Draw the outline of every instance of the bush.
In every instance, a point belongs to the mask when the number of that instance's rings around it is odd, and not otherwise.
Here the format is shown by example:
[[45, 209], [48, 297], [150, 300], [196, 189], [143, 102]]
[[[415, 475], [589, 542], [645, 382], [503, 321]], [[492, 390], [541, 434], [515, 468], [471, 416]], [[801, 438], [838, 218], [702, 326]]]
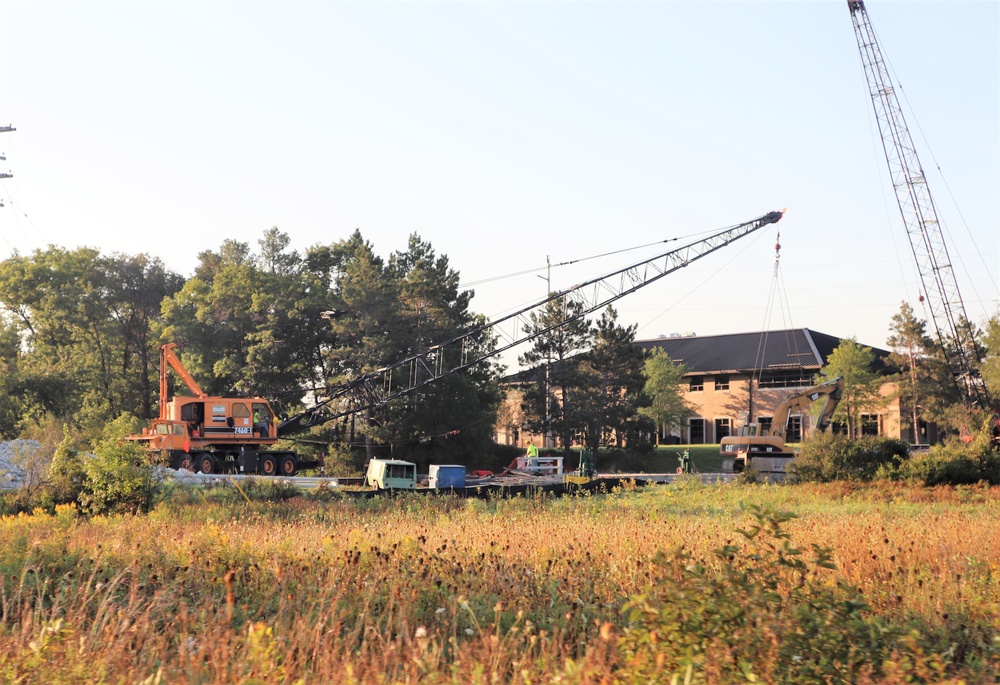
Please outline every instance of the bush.
[[869, 481], [874, 479], [887, 468], [894, 468], [908, 459], [908, 444], [900, 440], [874, 436], [866, 436], [856, 440], [828, 433], [821, 433], [815, 435], [803, 444], [802, 450], [791, 463], [789, 467], [790, 481], [795, 482], [829, 482], [838, 480], [855, 481]]
[[152, 509], [160, 489], [160, 482], [154, 475], [147, 451], [139, 443], [125, 440], [126, 436], [134, 433], [134, 418], [122, 416], [107, 426], [95, 450], [95, 457], [83, 461], [83, 470], [85, 477], [79, 499], [84, 513], [92, 515], [123, 513], [146, 513]]
[[835, 569], [830, 550], [814, 545], [808, 561], [801, 550], [793, 547], [783, 525], [795, 515], [752, 505], [746, 507], [755, 521], [748, 531], [738, 531], [746, 539], [748, 550], [730, 543], [714, 551], [713, 562], [702, 562], [679, 550], [670, 558], [659, 557], [658, 563], [665, 567], [664, 580], [645, 594], [631, 597], [622, 609], [629, 622], [617, 644], [625, 668], [617, 674], [620, 682], [808, 682], [851, 683], [880, 674], [872, 672], [888, 659], [901, 633], [868, 616], [869, 608], [859, 590], [826, 570]]
[[972, 484], [984, 481], [992, 485], [1000, 485], [1000, 452], [976, 442], [965, 444], [956, 441], [934, 446], [929, 452], [914, 455], [907, 461], [885, 470], [880, 474], [887, 478], [919, 482], [926, 486]]

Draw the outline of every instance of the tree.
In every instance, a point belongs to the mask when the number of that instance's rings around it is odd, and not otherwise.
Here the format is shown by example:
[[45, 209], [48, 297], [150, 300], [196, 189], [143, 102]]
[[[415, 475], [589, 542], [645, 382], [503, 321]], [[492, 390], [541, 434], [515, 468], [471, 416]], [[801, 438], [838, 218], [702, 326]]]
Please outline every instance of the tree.
[[684, 418], [690, 414], [691, 408], [684, 398], [682, 386], [686, 369], [683, 364], [676, 364], [662, 348], [656, 348], [645, 359], [644, 372], [645, 378], [644, 393], [651, 399], [651, 404], [638, 411], [653, 420], [657, 427], [657, 443], [661, 434], [675, 425], [679, 425]]
[[263, 395], [275, 399], [296, 395], [300, 397], [309, 389], [324, 386], [326, 373], [324, 351], [331, 347], [334, 333], [320, 312], [330, 309], [332, 300], [329, 265], [317, 260], [304, 259], [288, 249], [289, 238], [273, 227], [259, 241], [260, 254], [251, 253], [248, 243], [225, 240], [218, 252], [202, 251], [195, 274], [176, 295], [165, 300], [162, 308], [164, 323], [160, 339], [181, 344], [184, 363], [209, 395]]
[[158, 392], [154, 379], [158, 376], [157, 359], [157, 342], [153, 328], [159, 322], [162, 300], [180, 290], [184, 281], [178, 274], [168, 271], [159, 259], [143, 255], [132, 256], [117, 254], [103, 261], [108, 276], [105, 285], [105, 300], [110, 315], [117, 326], [121, 341], [118, 360], [118, 372], [124, 385], [122, 392], [133, 397], [125, 404], [125, 409], [145, 420], [153, 418], [152, 403]]
[[575, 392], [579, 387], [579, 361], [571, 358], [589, 347], [591, 323], [579, 315], [583, 308], [581, 303], [562, 297], [549, 300], [541, 311], [532, 311], [529, 322], [522, 329], [529, 334], [538, 334], [531, 348], [518, 358], [521, 366], [536, 366], [533, 381], [525, 393], [523, 403], [527, 426], [531, 431], [547, 433], [554, 429], [560, 438], [563, 449], [568, 452], [571, 444], [572, 430], [580, 426], [574, 425], [576, 396]]
[[[338, 344], [329, 352], [330, 367], [337, 381], [347, 381], [416, 354], [426, 353], [434, 344], [457, 337], [482, 321], [467, 309], [473, 292], [459, 290], [459, 273], [450, 267], [446, 256], [436, 254], [432, 246], [415, 234], [410, 235], [406, 250], [392, 254], [387, 262], [376, 254], [373, 246], [357, 231], [348, 239], [335, 244], [327, 252], [335, 271], [331, 325]], [[486, 448], [492, 437], [499, 394], [496, 381], [500, 367], [486, 361], [464, 371], [444, 377], [367, 412], [360, 427], [352, 420], [350, 433], [360, 429], [370, 458], [376, 442], [392, 444], [395, 452], [420, 460], [433, 447], [436, 457], [452, 452], [469, 454]], [[408, 373], [422, 373], [418, 364], [412, 369], [400, 367], [392, 382], [396, 388], [421, 379], [408, 377]], [[465, 350], [473, 357], [486, 348]], [[488, 341], [469, 342], [486, 346]]]
[[[381, 425], [376, 434], [402, 448], [400, 452], [421, 463], [426, 460], [480, 453], [488, 449], [493, 440], [496, 412], [500, 399], [498, 380], [502, 368], [488, 359], [460, 372], [443, 377], [424, 387], [398, 398], [379, 410]], [[398, 283], [398, 312], [405, 349], [389, 362], [405, 356], [427, 352], [432, 345], [459, 336], [484, 322], [468, 310], [474, 291], [459, 289], [460, 274], [450, 267], [447, 255], [437, 255], [429, 242], [424, 241], [416, 234], [410, 234], [406, 250], [391, 254], [388, 266], [390, 276]], [[465, 351], [471, 358], [485, 352], [491, 341], [469, 339]], [[418, 364], [414, 372], [421, 373]]]
[[934, 384], [930, 372], [933, 362], [928, 358], [934, 344], [926, 332], [926, 323], [916, 318], [908, 303], [903, 302], [899, 312], [893, 316], [890, 326], [891, 334], [886, 341], [892, 350], [887, 361], [898, 373], [900, 412], [904, 425], [908, 422], [912, 437], [911, 442], [920, 443], [920, 416], [925, 403], [930, 403]]
[[985, 352], [985, 358], [983, 362], [981, 372], [988, 391], [995, 402], [1000, 401], [1000, 311], [989, 319], [986, 325], [984, 340]]
[[14, 374], [6, 389], [14, 398], [13, 402], [0, 402], [6, 408], [16, 404], [17, 423], [22, 429], [29, 423], [42, 423], [47, 415], [71, 419], [75, 425], [98, 429], [123, 411], [148, 416], [152, 396], [151, 379], [156, 373], [148, 361], [156, 348], [149, 331], [158, 317], [160, 300], [180, 287], [180, 277], [164, 269], [160, 262], [145, 255], [105, 257], [92, 248], [65, 249], [52, 247], [26, 257], [16, 254], [0, 264], [0, 298], [8, 314], [5, 324], [15, 328], [21, 340], [16, 350], [5, 350], [5, 362]]
[[596, 450], [599, 446], [613, 444], [621, 447], [626, 429], [645, 398], [642, 393], [644, 383], [644, 352], [633, 343], [637, 325], [622, 327], [617, 324], [617, 312], [608, 305], [592, 330], [592, 347], [581, 359], [579, 370], [579, 400], [576, 407], [574, 424], [578, 424], [588, 446]]
[[827, 357], [827, 364], [821, 371], [824, 381], [840, 377], [844, 378], [844, 388], [840, 402], [834, 415], [834, 419], [845, 421], [850, 438], [860, 437], [861, 414], [878, 396], [879, 379], [872, 369], [875, 359], [872, 349], [858, 344], [854, 338], [848, 338], [841, 341], [840, 345]]

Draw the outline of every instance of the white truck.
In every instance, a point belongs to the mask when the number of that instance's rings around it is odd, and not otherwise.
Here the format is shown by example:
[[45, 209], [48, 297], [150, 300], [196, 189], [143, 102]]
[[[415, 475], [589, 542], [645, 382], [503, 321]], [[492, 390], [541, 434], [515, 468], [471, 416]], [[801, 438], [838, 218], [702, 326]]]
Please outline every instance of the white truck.
[[373, 458], [369, 461], [364, 484], [377, 490], [388, 490], [392, 489], [411, 490], [416, 487], [416, 464], [399, 460]]

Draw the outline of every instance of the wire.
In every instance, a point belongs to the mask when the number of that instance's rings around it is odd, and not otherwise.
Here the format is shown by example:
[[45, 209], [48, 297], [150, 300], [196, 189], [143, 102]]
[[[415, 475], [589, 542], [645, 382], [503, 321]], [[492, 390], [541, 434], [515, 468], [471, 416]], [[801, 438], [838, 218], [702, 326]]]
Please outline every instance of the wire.
[[690, 290], [668, 307], [662, 310], [658, 315], [654, 317], [646, 323], [636, 329], [636, 332], [642, 331], [654, 323], [660, 318], [672, 310], [691, 295], [703, 287], [707, 283], [714, 278], [753, 245], [764, 234], [760, 232], [750, 237], [750, 239], [739, 252], [735, 253], [731, 259], [723, 264], [702, 281], [699, 285]]
[[550, 268], [566, 266], [642, 249], [660, 245], [667, 243], [680, 241], [706, 234], [713, 233], [713, 231], [703, 231], [636, 246], [610, 251], [590, 256], [557, 263], [535, 268], [487, 278], [462, 284], [458, 287], [465, 288], [528, 274], [534, 274]]
[[[987, 274], [991, 272], [979, 247], [979, 242], [972, 233], [968, 224], [940, 166], [910, 102], [899, 78], [891, 62], [887, 57], [882, 56], [895, 80], [896, 87], [900, 93], [928, 153], [929, 153], [964, 227], [969, 238]], [[942, 237], [951, 243], [951, 249], [955, 254], [965, 273], [966, 279], [973, 291], [976, 300], [984, 311], [987, 310], [973, 278], [948, 230], [947, 224], [942, 217], [937, 216], [938, 225], [941, 229]], [[997, 282], [990, 276], [990, 282], [996, 292], [1000, 293]], [[926, 304], [921, 294], [920, 300], [924, 307], [926, 319]], [[876, 34], [876, 38], [881, 44], [881, 38]]]

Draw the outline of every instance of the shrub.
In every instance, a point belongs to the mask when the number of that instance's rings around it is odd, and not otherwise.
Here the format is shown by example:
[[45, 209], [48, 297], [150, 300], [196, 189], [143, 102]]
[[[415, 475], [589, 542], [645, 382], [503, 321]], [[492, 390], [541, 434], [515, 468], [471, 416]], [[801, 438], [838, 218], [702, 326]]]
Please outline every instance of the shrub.
[[795, 515], [752, 505], [747, 506], [755, 525], [738, 532], [747, 540], [748, 550], [729, 543], [714, 551], [714, 563], [696, 561], [691, 555], [678, 551], [670, 558], [659, 557], [658, 562], [666, 570], [659, 585], [645, 594], [632, 596], [623, 607], [628, 623], [618, 644], [623, 670], [617, 675], [624, 682], [723, 682], [816, 682], [853, 683], [867, 676], [890, 656], [893, 640], [901, 634], [867, 615], [869, 608], [858, 589], [825, 570], [834, 568], [830, 550], [814, 545], [808, 562], [782, 526]]
[[155, 476], [146, 451], [139, 443], [125, 440], [126, 436], [134, 432], [134, 418], [122, 416], [108, 425], [95, 450], [95, 457], [83, 461], [85, 478], [79, 498], [84, 513], [92, 515], [120, 513], [145, 513], [153, 508], [161, 483]]
[[856, 441], [828, 433], [819, 433], [804, 443], [801, 451], [789, 466], [790, 479], [794, 482], [829, 482], [837, 480], [869, 481], [874, 479], [884, 467], [893, 467], [908, 459], [908, 446], [904, 441], [876, 436], [864, 436]]
[[972, 484], [984, 481], [992, 485], [1000, 485], [1000, 452], [990, 449], [976, 442], [965, 444], [956, 441], [934, 446], [926, 453], [916, 454], [907, 461], [889, 469], [885, 469], [882, 474], [887, 478], [919, 482], [926, 486]]

